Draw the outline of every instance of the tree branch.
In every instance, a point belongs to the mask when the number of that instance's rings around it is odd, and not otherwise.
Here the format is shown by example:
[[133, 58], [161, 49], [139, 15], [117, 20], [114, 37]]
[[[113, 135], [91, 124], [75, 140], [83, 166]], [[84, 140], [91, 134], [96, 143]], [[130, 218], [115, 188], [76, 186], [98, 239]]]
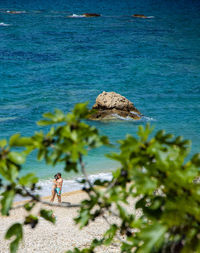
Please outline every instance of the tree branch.
[[[122, 239], [121, 238], [121, 237], [116, 234], [115, 233], [116, 238], [122, 243], [124, 243], [128, 244], [128, 242]], [[109, 221], [105, 215], [102, 215], [103, 218], [110, 227], [112, 225]], [[130, 243], [129, 245], [131, 246]]]
[[80, 153], [79, 158], [79, 162], [81, 166], [81, 170], [84, 176], [86, 181], [89, 185], [92, 190], [96, 193], [96, 191], [93, 186], [90, 180], [89, 179], [85, 169], [85, 166], [82, 159], [82, 155]]
[[[29, 203], [33, 201], [36, 201], [37, 203], [41, 203], [41, 204], [50, 206], [59, 207], [68, 208], [79, 207], [82, 205], [78, 204], [74, 204], [62, 203], [58, 203], [58, 204], [46, 201], [41, 200], [41, 199], [33, 194], [24, 186], [22, 187], [25, 192], [26, 192], [27, 196], [31, 197], [31, 200], [27, 202]], [[13, 209], [17, 209], [24, 206], [25, 205], [18, 205], [18, 206], [11, 208]]]
[[[41, 204], [55, 207], [68, 208], [72, 208], [81, 207], [81, 205], [79, 204], [75, 204], [61, 203], [59, 204], [53, 203], [46, 201], [39, 200], [38, 202], [37, 200], [37, 203], [41, 203]], [[20, 204], [20, 205], [15, 206], [11, 208], [13, 210], [21, 208], [25, 207], [24, 206], [24, 204]], [[33, 201], [31, 200], [26, 203], [30, 203]]]

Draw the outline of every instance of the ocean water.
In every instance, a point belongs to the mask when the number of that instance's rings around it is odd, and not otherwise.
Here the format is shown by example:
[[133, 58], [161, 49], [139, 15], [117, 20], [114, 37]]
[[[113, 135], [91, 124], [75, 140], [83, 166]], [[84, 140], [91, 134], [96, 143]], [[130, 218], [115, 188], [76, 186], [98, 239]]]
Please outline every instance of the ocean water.
[[[140, 121], [92, 122], [102, 133], [108, 135], [113, 144], [117, 140], [125, 137], [127, 133], [135, 135], [139, 124], [145, 124], [149, 122], [155, 126], [155, 130], [163, 129], [176, 135], [181, 135], [192, 140], [192, 154], [199, 152], [200, 148], [200, 8], [200, 1], [181, 0], [177, 1], [135, 0], [127, 0], [123, 1], [115, 0], [106, 1], [78, 0], [60, 1], [18, 0], [1, 0], [0, 6], [0, 138], [7, 138], [16, 132], [20, 132], [24, 135], [32, 135], [37, 128], [35, 122], [39, 120], [44, 112], [59, 108], [66, 112], [70, 111], [77, 102], [89, 101], [89, 106], [93, 105], [98, 94], [104, 91], [114, 91], [127, 97], [146, 116]], [[86, 162], [89, 174], [108, 173], [118, 165], [114, 162], [104, 158], [104, 154], [111, 150], [100, 148], [89, 153]], [[23, 173], [33, 171], [39, 176], [45, 187], [48, 181], [58, 170], [62, 172], [62, 164], [55, 168], [51, 168], [42, 163], [38, 163], [32, 154], [23, 169]], [[98, 18], [84, 18], [76, 16], [87, 12], [103, 14]], [[132, 18], [131, 14], [142, 14], [151, 17], [147, 19]], [[77, 175], [71, 174], [64, 174], [64, 178], [71, 180]], [[12, 13], [8, 11], [18, 11], [22, 13]], [[75, 19], [67, 17], [74, 14]]]

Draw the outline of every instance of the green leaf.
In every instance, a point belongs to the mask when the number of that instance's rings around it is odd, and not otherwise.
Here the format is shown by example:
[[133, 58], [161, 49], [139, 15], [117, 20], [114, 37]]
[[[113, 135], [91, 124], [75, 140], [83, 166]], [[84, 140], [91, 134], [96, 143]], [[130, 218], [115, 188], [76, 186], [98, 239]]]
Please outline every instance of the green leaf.
[[160, 224], [156, 224], [154, 225], [150, 225], [144, 229], [140, 232], [141, 236], [142, 241], [143, 239], [144, 244], [139, 248], [138, 253], [149, 252], [149, 253], [152, 252], [152, 249], [155, 248], [157, 253], [160, 248], [164, 239], [165, 232], [167, 231], [167, 228], [164, 226]]
[[42, 149], [39, 149], [37, 157], [38, 160], [42, 160], [44, 158], [45, 154], [45, 149], [41, 148]]
[[84, 208], [80, 210], [80, 214], [78, 218], [76, 218], [76, 222], [79, 223], [80, 223], [80, 228], [82, 228], [88, 224], [90, 216], [89, 210], [88, 209], [84, 209]]
[[39, 121], [36, 123], [40, 126], [46, 126], [51, 124], [63, 122], [65, 120], [65, 116], [63, 112], [61, 110], [57, 109], [55, 109], [54, 113], [52, 113], [48, 112], [43, 114], [43, 117], [46, 118], [47, 118], [47, 120], [45, 119]]
[[17, 134], [15, 134], [10, 137], [9, 144], [11, 147], [14, 146], [18, 139], [19, 139], [20, 135], [18, 132]]
[[60, 122], [64, 121], [65, 116], [63, 112], [61, 110], [57, 109], [55, 109], [54, 114], [55, 112], [54, 117], [54, 121], [56, 122]]
[[10, 176], [9, 181], [14, 182], [18, 176], [19, 174], [19, 168], [15, 166], [10, 166], [9, 171]]
[[0, 175], [4, 177], [6, 180], [10, 181], [11, 179], [10, 174], [8, 170], [7, 165], [5, 160], [1, 160], [0, 158]]
[[31, 215], [28, 215], [25, 219], [24, 224], [27, 225], [29, 224], [31, 227], [31, 228], [35, 228], [38, 223], [38, 218], [37, 217], [30, 214]]
[[22, 153], [16, 152], [12, 152], [14, 151], [10, 152], [9, 151], [8, 158], [14, 163], [20, 165], [24, 163], [26, 158], [25, 154], [21, 152]]
[[121, 219], [126, 219], [127, 214], [125, 209], [120, 205], [118, 203], [117, 208], [118, 208]]
[[192, 158], [191, 161], [196, 167], [200, 167], [200, 153], [195, 154]]
[[165, 131], [164, 130], [160, 130], [156, 133], [155, 137], [157, 140], [161, 140], [162, 141], [164, 134], [165, 136]]
[[15, 238], [10, 245], [10, 252], [13, 253], [17, 252], [19, 245], [19, 244], [23, 237], [23, 233], [22, 226], [20, 223], [16, 223], [14, 224], [10, 227], [6, 233], [5, 238], [6, 239], [11, 239], [14, 235], [15, 237]]
[[53, 120], [55, 116], [55, 115], [49, 112], [45, 113], [44, 112], [43, 117], [46, 118]]
[[148, 138], [152, 131], [153, 131], [154, 127], [150, 127], [150, 125], [148, 122], [145, 127], [145, 129], [141, 124], [138, 128], [138, 132], [137, 133], [139, 137], [140, 137], [142, 142], [146, 142]]
[[38, 182], [38, 178], [36, 177], [34, 173], [29, 173], [19, 179], [19, 183], [24, 186], [30, 185], [32, 184], [36, 184]]
[[109, 229], [108, 229], [104, 235], [105, 238], [104, 243], [105, 245], [109, 245], [112, 241], [114, 237], [115, 236], [118, 229], [118, 226], [116, 224], [112, 224]]
[[55, 122], [48, 120], [41, 120], [37, 122], [37, 125], [40, 126], [47, 126], [52, 124]]
[[40, 212], [41, 217], [42, 217], [48, 221], [53, 222], [51, 223], [55, 223], [55, 220], [56, 222], [54, 215], [53, 217], [53, 212], [54, 211], [50, 210], [41, 209]]
[[34, 206], [35, 206], [35, 202], [31, 203], [26, 203], [24, 206], [24, 207], [26, 210], [27, 211], [31, 211]]
[[9, 191], [4, 191], [6, 192], [2, 193], [3, 198], [1, 200], [1, 211], [2, 215], [9, 215], [9, 211], [11, 208], [15, 194], [15, 191], [13, 190], [7, 190]]
[[89, 113], [88, 109], [87, 108], [88, 103], [78, 103], [80, 104], [76, 104], [73, 110], [73, 113], [76, 117], [82, 119], [80, 118], [85, 118]]
[[20, 147], [25, 147], [33, 144], [33, 142], [31, 138], [29, 137], [20, 137], [20, 134], [18, 133], [10, 137], [9, 143], [12, 148], [13, 146]]
[[0, 140], [0, 147], [3, 148], [7, 145], [7, 143], [6, 139], [2, 139], [4, 140]]

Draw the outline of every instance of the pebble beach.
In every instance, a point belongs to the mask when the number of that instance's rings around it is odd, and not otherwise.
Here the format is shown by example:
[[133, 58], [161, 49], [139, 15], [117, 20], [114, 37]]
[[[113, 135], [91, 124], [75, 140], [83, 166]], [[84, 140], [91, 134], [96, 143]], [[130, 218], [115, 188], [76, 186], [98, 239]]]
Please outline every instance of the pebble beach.
[[[24, 226], [24, 237], [23, 241], [20, 245], [18, 252], [23, 253], [40, 253], [38, 252], [47, 253], [63, 253], [75, 247], [82, 248], [89, 246], [91, 241], [95, 238], [100, 239], [105, 231], [108, 229], [108, 225], [102, 217], [97, 219], [86, 227], [80, 230], [78, 225], [75, 224], [73, 219], [77, 216], [78, 212], [78, 208], [71, 208], [53, 207], [45, 206], [46, 209], [52, 209], [56, 217], [56, 224], [54, 225], [40, 217], [38, 225], [33, 229], [28, 226]], [[0, 216], [1, 221], [0, 232], [0, 253], [5, 253], [9, 252], [9, 241], [3, 239], [6, 231], [13, 223], [18, 222], [23, 222], [24, 217], [28, 213], [22, 208], [11, 210], [9, 217], [4, 217]], [[79, 191], [73, 191], [75, 192], [66, 193], [62, 194], [62, 202], [65, 203], [78, 204], [87, 197], [86, 193]], [[97, 248], [96, 252], [101, 253], [115, 253], [120, 252], [119, 243], [117, 240], [114, 244], [108, 247], [101, 247]], [[37, 214], [40, 206], [42, 205], [38, 204], [32, 211], [33, 214]], [[110, 222], [117, 222], [117, 219], [114, 217], [109, 217]], [[14, 206], [21, 205], [25, 202], [16, 202]], [[50, 197], [44, 197], [43, 200], [48, 201], [50, 200]]]

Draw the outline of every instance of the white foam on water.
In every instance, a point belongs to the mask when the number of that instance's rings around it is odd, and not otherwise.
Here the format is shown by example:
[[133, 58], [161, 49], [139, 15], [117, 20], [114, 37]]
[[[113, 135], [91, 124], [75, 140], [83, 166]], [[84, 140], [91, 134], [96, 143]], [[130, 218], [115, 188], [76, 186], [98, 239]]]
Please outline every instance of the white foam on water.
[[13, 14], [23, 14], [27, 12], [23, 10], [24, 11], [19, 11], [7, 10], [6, 13]]
[[[142, 118], [137, 121], [156, 121], [154, 118], [145, 116], [144, 115], [140, 115], [135, 112], [131, 112], [131, 114], [133, 114]], [[122, 120], [125, 121], [134, 121], [136, 120], [128, 116], [127, 117], [123, 117], [117, 114], [112, 114], [112, 116], [116, 119]]]
[[7, 24], [2, 22], [0, 22], [0, 26], [11, 26], [11, 24]]
[[128, 117], [123, 117], [117, 114], [112, 114], [112, 116], [113, 116], [117, 119], [121, 120], [125, 120], [129, 121], [133, 120], [131, 117], [127, 116]]
[[18, 118], [16, 117], [3, 117], [5, 118], [0, 118], [0, 122], [4, 122], [10, 120], [14, 120]]
[[70, 18], [84, 18], [85, 16], [86, 15], [81, 15], [73, 14], [67, 17]]
[[142, 118], [146, 121], [157, 121], [157, 120], [151, 117], [143, 116]]
[[[83, 177], [79, 177], [74, 179], [68, 180], [63, 179], [65, 180], [63, 182], [62, 193], [75, 191], [77, 190], [81, 190], [84, 185], [78, 182], [83, 179]], [[40, 180], [37, 185], [41, 187], [41, 190], [39, 190], [35, 191], [35, 193], [40, 195], [41, 196], [50, 196], [53, 183], [53, 179], [49, 179], [47, 180]], [[97, 180], [98, 179], [103, 181], [104, 180], [109, 180], [109, 182], [112, 178], [112, 174], [110, 173], [98, 173], [100, 174], [89, 175], [88, 177], [92, 184], [95, 180]], [[18, 195], [15, 197], [15, 201], [20, 201], [28, 199], [29, 198], [22, 198], [22, 197]]]
[[130, 113], [137, 116], [141, 117], [141, 115], [133, 111], [130, 112]]
[[13, 110], [19, 109], [23, 109], [27, 107], [24, 105], [19, 105], [11, 104], [7, 104], [9, 105], [4, 105], [0, 106], [1, 111], [2, 110], [4, 110], [15, 109]]

